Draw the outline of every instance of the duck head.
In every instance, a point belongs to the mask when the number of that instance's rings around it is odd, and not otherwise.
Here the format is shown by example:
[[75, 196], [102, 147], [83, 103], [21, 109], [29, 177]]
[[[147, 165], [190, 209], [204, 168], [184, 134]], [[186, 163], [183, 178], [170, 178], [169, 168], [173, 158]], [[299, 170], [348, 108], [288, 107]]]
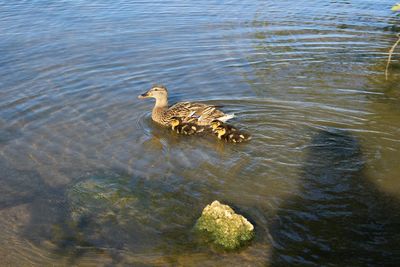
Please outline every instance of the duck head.
[[174, 128], [180, 124], [181, 124], [182, 120], [181, 122], [181, 118], [177, 117], [172, 117], [170, 123], [173, 128]]
[[151, 89], [144, 93], [138, 96], [139, 99], [150, 98], [163, 99], [167, 99], [168, 95], [168, 92], [165, 86], [159, 85], [154, 85]]
[[210, 124], [210, 125], [214, 131], [220, 126], [224, 124], [220, 121], [218, 120], [213, 120]]
[[226, 132], [226, 131], [225, 127], [221, 126], [217, 126], [215, 130], [217, 134], [219, 139], [221, 139], [221, 138]]

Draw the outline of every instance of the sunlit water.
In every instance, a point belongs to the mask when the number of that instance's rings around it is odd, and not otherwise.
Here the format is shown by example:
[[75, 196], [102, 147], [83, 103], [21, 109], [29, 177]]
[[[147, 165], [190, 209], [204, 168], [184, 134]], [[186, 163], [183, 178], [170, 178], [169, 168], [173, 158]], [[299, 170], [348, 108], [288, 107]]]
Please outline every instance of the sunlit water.
[[[388, 82], [383, 74], [388, 52], [400, 29], [400, 20], [389, 10], [394, 1], [173, 1], [39, 1], [2, 1], [0, 5], [0, 265], [13, 266], [87, 265], [192, 266], [286, 266], [298, 264], [312, 266], [397, 266], [400, 262], [400, 151], [400, 89], [399, 54], [394, 54]], [[194, 137], [179, 136], [152, 123], [150, 113], [153, 101], [139, 101], [136, 97], [154, 83], [163, 83], [170, 89], [171, 101], [192, 100], [224, 106], [224, 111], [237, 114], [232, 123], [252, 133], [253, 141], [240, 145], [224, 144], [212, 136]], [[246, 248], [236, 252], [225, 253], [199, 240], [191, 230], [203, 207], [215, 199], [230, 205], [255, 225], [256, 237]], [[92, 190], [100, 190], [104, 198], [112, 196], [112, 203], [105, 206], [97, 200]], [[128, 208], [119, 211], [120, 199], [128, 200]], [[86, 216], [77, 220], [80, 211]]]

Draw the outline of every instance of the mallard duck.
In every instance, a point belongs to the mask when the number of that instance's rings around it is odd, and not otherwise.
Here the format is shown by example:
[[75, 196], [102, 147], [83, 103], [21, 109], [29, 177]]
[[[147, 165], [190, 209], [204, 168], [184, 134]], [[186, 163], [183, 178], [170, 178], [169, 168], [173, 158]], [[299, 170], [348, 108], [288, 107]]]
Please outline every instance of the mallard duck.
[[213, 120], [210, 124], [212, 132], [215, 133], [216, 133], [216, 129], [220, 126], [223, 126], [227, 131], [232, 132], [237, 131], [237, 128], [231, 125], [225, 123], [219, 120]]
[[204, 131], [204, 127], [202, 126], [200, 126], [190, 122], [183, 123], [180, 117], [172, 117], [170, 122], [172, 130], [180, 134], [191, 135], [203, 132]]
[[156, 102], [154, 107], [152, 111], [152, 120], [164, 126], [170, 126], [172, 117], [177, 117], [181, 118], [183, 123], [188, 122], [194, 118], [196, 119], [193, 123], [204, 126], [209, 126], [212, 120], [218, 120], [224, 122], [234, 117], [234, 114], [226, 114], [219, 110], [215, 106], [199, 103], [185, 102], [181, 102], [177, 103], [170, 107], [168, 107], [168, 92], [165, 86], [159, 85], [154, 85], [151, 89], [137, 97], [141, 99], [146, 98], [155, 98]]
[[219, 126], [216, 128], [216, 132], [219, 139], [224, 140], [228, 142], [236, 143], [240, 143], [245, 141], [249, 141], [251, 138], [251, 136], [245, 133], [238, 131], [229, 131], [223, 126]]

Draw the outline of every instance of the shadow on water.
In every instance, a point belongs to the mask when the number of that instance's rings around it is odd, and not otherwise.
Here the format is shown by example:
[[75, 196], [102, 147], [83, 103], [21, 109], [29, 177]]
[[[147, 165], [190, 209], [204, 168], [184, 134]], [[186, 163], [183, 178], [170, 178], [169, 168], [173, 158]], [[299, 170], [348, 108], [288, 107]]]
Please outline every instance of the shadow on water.
[[358, 140], [347, 131], [335, 130], [322, 130], [314, 136], [308, 150], [298, 193], [294, 197], [287, 199], [281, 207], [269, 228], [273, 241], [273, 248], [271, 256], [271, 266], [305, 265], [314, 266], [397, 266], [400, 261], [400, 236], [399, 231], [400, 227], [399, 200], [380, 192], [372, 182], [366, 179], [363, 173], [364, 161]]

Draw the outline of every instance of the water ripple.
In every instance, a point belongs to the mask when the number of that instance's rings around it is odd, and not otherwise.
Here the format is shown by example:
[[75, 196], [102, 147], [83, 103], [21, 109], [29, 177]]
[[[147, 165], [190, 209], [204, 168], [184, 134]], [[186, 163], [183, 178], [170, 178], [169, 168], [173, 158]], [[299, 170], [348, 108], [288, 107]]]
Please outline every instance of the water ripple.
[[[383, 68], [399, 19], [390, 13], [391, 1], [281, 1], [224, 2], [206, 1], [200, 5], [192, 1], [80, 1], [39, 1], [2, 2], [0, 12], [0, 86], [0, 126], [1, 218], [12, 218], [0, 221], [0, 239], [9, 241], [0, 250], [8, 265], [99, 265], [150, 265], [154, 266], [203, 264], [260, 265], [337, 265], [336, 258], [342, 260], [340, 264], [353, 265], [356, 260], [369, 265], [397, 262], [390, 247], [396, 247], [395, 218], [383, 208], [387, 200], [380, 191], [398, 196], [399, 117], [396, 67], [392, 71], [392, 82], [383, 80]], [[154, 101], [136, 99], [154, 83], [164, 83], [169, 89], [171, 103], [190, 100], [221, 106], [224, 111], [237, 114], [231, 123], [253, 135], [252, 142], [236, 145], [221, 142], [212, 134], [199, 137], [180, 136], [153, 123], [150, 116]], [[256, 226], [257, 237], [247, 249], [226, 256], [193, 241], [190, 230], [203, 207], [215, 198], [227, 203], [247, 216]], [[79, 210], [68, 197], [68, 188], [99, 180], [108, 193], [124, 184], [140, 206], [130, 206], [130, 212], [140, 207], [143, 212], [130, 218], [130, 224], [115, 226], [126, 218], [122, 213], [118, 223], [91, 224], [83, 219], [77, 226], [72, 223], [72, 212]], [[343, 257], [323, 257], [344, 248], [355, 253], [350, 259]]]

